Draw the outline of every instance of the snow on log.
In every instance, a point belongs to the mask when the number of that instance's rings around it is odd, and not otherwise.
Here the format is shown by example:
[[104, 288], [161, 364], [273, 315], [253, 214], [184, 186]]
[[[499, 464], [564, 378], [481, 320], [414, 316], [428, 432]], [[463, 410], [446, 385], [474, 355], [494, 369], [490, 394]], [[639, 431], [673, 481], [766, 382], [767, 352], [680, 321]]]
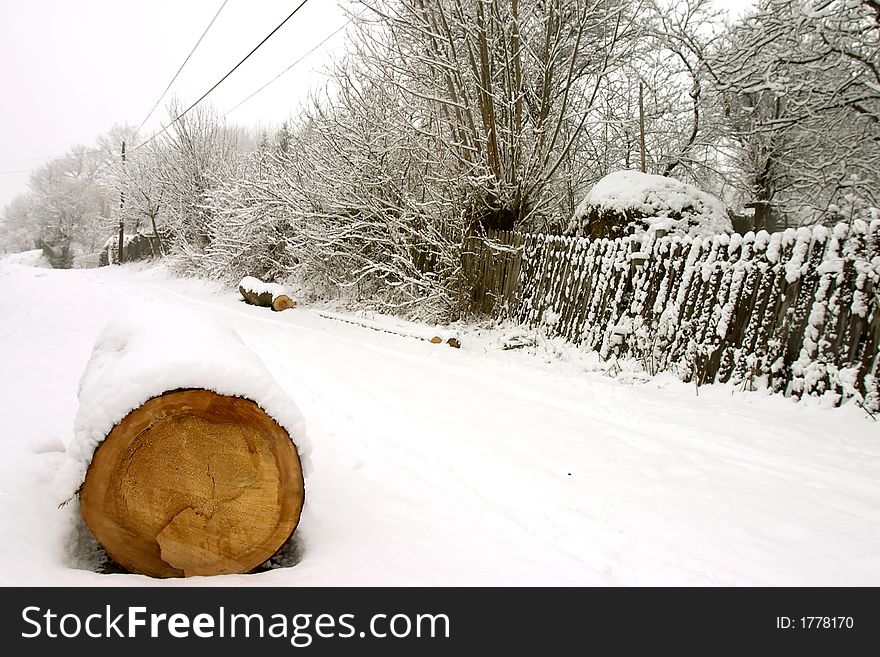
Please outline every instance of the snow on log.
[[266, 307], [270, 307], [275, 311], [281, 311], [295, 306], [295, 302], [284, 287], [274, 283], [266, 283], [254, 277], [248, 276], [240, 280], [239, 290], [245, 301], [250, 304]]
[[99, 336], [81, 381], [74, 439], [67, 449], [69, 486], [79, 486], [81, 517], [113, 559], [129, 571], [159, 577], [246, 573], [266, 561], [286, 542], [296, 528], [304, 501], [304, 477], [310, 449], [298, 408], [277, 385], [259, 358], [244, 345], [237, 334], [214, 318], [191, 310], [148, 304], [115, 316]]

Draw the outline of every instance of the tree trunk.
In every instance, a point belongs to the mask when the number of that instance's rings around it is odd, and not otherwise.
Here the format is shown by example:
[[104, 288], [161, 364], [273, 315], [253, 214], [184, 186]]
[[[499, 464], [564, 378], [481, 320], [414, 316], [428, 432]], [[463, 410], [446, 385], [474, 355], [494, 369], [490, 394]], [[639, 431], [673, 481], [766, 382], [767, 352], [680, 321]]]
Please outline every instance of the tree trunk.
[[642, 173], [646, 173], [646, 156], [645, 133], [644, 106], [644, 102], [643, 98], [644, 94], [644, 83], [640, 78], [639, 83], [639, 93], [638, 97], [639, 113], [639, 131], [640, 153], [640, 169]]
[[289, 539], [299, 520], [304, 500], [304, 482], [299, 456], [286, 431], [252, 401], [199, 389], [172, 391], [151, 399], [122, 419], [96, 450], [81, 490], [80, 506], [83, 519], [113, 559], [129, 571], [159, 577], [245, 573], [265, 562]]

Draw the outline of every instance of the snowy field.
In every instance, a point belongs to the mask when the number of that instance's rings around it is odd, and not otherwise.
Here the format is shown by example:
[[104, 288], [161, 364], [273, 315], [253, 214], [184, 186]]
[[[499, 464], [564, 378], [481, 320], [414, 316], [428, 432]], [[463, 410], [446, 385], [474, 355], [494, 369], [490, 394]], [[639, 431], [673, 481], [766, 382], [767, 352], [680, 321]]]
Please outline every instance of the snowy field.
[[[366, 328], [306, 306], [279, 313], [243, 304], [237, 291], [197, 280], [173, 278], [161, 269], [133, 267], [59, 271], [25, 265], [0, 261], [0, 584], [5, 585], [774, 585], [880, 585], [880, 425], [853, 404], [837, 410], [717, 385], [696, 390], [667, 374], [647, 381], [635, 376], [609, 377], [595, 358], [551, 345], [502, 351], [504, 330], [460, 330], [461, 349]], [[257, 574], [167, 581], [131, 575], [92, 573], [77, 533], [75, 507], [60, 508], [56, 474], [72, 435], [77, 386], [93, 344], [106, 321], [122, 307], [147, 301], [200, 309], [233, 326], [303, 412], [314, 449], [303, 518], [296, 533], [298, 564]], [[421, 335], [428, 328], [375, 319], [373, 325]]]

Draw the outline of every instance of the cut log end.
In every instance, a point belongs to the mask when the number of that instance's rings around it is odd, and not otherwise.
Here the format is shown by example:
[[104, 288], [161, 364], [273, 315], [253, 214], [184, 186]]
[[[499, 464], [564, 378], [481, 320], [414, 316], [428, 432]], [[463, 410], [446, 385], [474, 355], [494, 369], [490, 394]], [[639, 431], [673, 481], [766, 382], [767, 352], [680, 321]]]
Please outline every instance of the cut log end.
[[153, 398], [122, 419], [96, 451], [81, 491], [80, 505], [83, 519], [113, 559], [129, 571], [157, 577], [171, 577], [249, 572], [267, 560], [288, 540], [298, 523], [304, 500], [304, 485], [300, 459], [286, 431], [253, 402], [204, 390], [180, 390]]
[[278, 295], [272, 302], [271, 306], [274, 311], [281, 311], [295, 307], [295, 301], [286, 295]]

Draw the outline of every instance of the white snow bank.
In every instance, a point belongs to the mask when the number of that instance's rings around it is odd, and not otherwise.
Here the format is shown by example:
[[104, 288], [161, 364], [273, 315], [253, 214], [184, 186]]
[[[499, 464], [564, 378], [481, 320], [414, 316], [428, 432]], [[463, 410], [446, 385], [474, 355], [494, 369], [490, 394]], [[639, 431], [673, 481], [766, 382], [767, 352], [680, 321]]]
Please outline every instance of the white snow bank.
[[273, 303], [279, 296], [287, 296], [291, 298], [293, 297], [285, 287], [275, 283], [268, 283], [251, 276], [246, 276], [240, 282], [238, 286], [258, 295], [266, 293], [271, 294]]
[[11, 265], [17, 265], [42, 268], [53, 268], [41, 249], [36, 249], [28, 251], [12, 254], [5, 255], [0, 258], [0, 262]]
[[[295, 567], [248, 575], [186, 579], [185, 586], [879, 586], [880, 582], [880, 452], [876, 423], [855, 403], [824, 410], [813, 397], [796, 403], [780, 395], [721, 384], [695, 388], [670, 374], [646, 377], [638, 360], [621, 357], [616, 375], [597, 353], [511, 322], [451, 325], [464, 347], [455, 350], [323, 318], [312, 310], [279, 314], [250, 312], [221, 283], [172, 276], [164, 265], [69, 271], [0, 266], [0, 501], [0, 586], [179, 586], [183, 581], [90, 572], [99, 558], [78, 545], [76, 508], [59, 509], [50, 486], [63, 454], [33, 447], [56, 436], [67, 440], [76, 410], [76, 388], [96, 336], [114, 309], [131, 302], [161, 301], [188, 309], [196, 305], [232, 326], [305, 412], [316, 447], [308, 502], [297, 530], [303, 558]], [[761, 231], [752, 238], [765, 247], [770, 235]], [[32, 303], [51, 294], [60, 303]]]
[[217, 318], [197, 311], [159, 304], [144, 304], [122, 311], [110, 320], [97, 340], [79, 386], [79, 408], [74, 424], [74, 438], [67, 448], [68, 463], [63, 474], [63, 488], [74, 491], [83, 481], [95, 450], [115, 425], [129, 413], [150, 399], [168, 391], [184, 388], [202, 388], [226, 395], [247, 398], [256, 403], [288, 432], [297, 447], [306, 475], [310, 469], [308, 459], [311, 449], [302, 415], [296, 405], [276, 383], [258, 356], [248, 349], [234, 330]]
[[[664, 176], [648, 174], [633, 170], [614, 171], [598, 181], [577, 207], [572, 222], [572, 228], [581, 225], [593, 207], [600, 207], [618, 212], [635, 211], [641, 214], [640, 221], [649, 225], [677, 230], [692, 235], [714, 235], [731, 231], [731, 224], [724, 205], [720, 200], [690, 184]], [[677, 220], [672, 216], [681, 214], [682, 218]]]

